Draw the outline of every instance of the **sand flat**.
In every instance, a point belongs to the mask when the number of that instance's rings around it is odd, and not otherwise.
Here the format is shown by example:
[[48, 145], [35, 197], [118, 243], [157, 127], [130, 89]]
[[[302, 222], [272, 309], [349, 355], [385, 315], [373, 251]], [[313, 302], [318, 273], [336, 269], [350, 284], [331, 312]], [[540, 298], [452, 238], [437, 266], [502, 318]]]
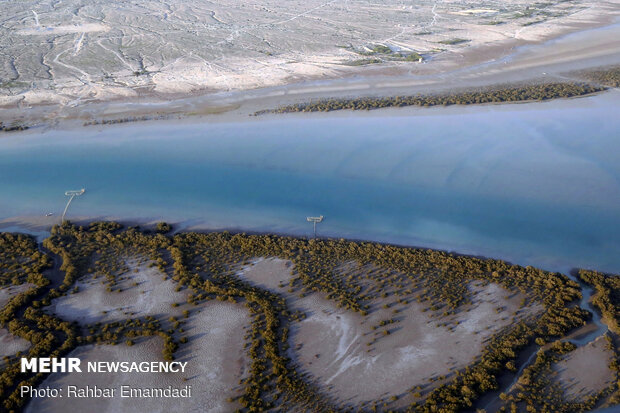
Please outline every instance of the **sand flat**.
[[[104, 277], [100, 276], [96, 278], [96, 274], [86, 276], [75, 283], [78, 288], [78, 293], [70, 293], [65, 296], [55, 299], [46, 311], [53, 313], [66, 320], [84, 323], [107, 322], [120, 319], [162, 315], [166, 316], [177, 315], [181, 312], [180, 307], [173, 308], [172, 303], [185, 303], [188, 294], [184, 290], [176, 291], [177, 286], [175, 282], [169, 279], [164, 280], [164, 274], [157, 268], [138, 263], [134, 260], [128, 260], [129, 271], [113, 292], [108, 292]], [[120, 286], [121, 292], [115, 291]]]
[[[16, 336], [12, 334], [5, 328], [0, 328], [0, 357], [7, 356], [11, 356], [19, 352], [23, 352], [29, 349], [32, 343], [26, 340]], [[0, 361], [0, 366], [5, 363], [1, 360]]]
[[[69, 406], [82, 411], [123, 412], [141, 412], [147, 410], [154, 412], [170, 412], [181, 402], [188, 412], [227, 412], [239, 407], [227, 400], [242, 393], [238, 381], [248, 373], [248, 361], [244, 348], [244, 333], [252, 321], [243, 305], [214, 301], [203, 303], [197, 307], [186, 304], [187, 290], [177, 290], [177, 284], [166, 277], [155, 267], [150, 267], [137, 259], [129, 258], [127, 264], [129, 270], [113, 289], [120, 287], [121, 292], [107, 291], [107, 285], [102, 284], [103, 277], [95, 278], [96, 274], [86, 276], [76, 283], [79, 291], [54, 300], [45, 310], [66, 320], [75, 321], [85, 324], [113, 321], [150, 315], [164, 321], [172, 315], [183, 320], [183, 332], [175, 334], [177, 341], [181, 336], [188, 337], [188, 343], [181, 344], [175, 355], [176, 360], [189, 363], [185, 374], [137, 373], [97, 374], [90, 373], [51, 374], [40, 387], [65, 388], [69, 385], [94, 386], [116, 388], [120, 393], [120, 386], [126, 384], [141, 388], [171, 386], [179, 388], [191, 385], [194, 391], [191, 399], [137, 399], [116, 397], [112, 399], [35, 399], [28, 405], [27, 412], [64, 412]], [[158, 337], [135, 338], [136, 345], [89, 345], [78, 347], [68, 357], [80, 357], [83, 363], [90, 361], [163, 361], [162, 350], [162, 339]], [[181, 313], [189, 309], [189, 317], [185, 318]], [[180, 303], [176, 308], [172, 303]]]
[[[299, 307], [309, 310], [310, 316], [297, 326], [293, 335], [296, 344], [300, 344], [299, 360], [303, 368], [313, 373], [322, 382], [333, 387], [336, 394], [341, 400], [356, 404], [393, 395], [401, 396], [417, 384], [428, 389], [436, 386], [430, 379], [450, 375], [453, 371], [466, 367], [479, 356], [485, 341], [495, 333], [512, 323], [512, 314], [519, 306], [512, 300], [504, 299], [508, 292], [499, 286], [491, 284], [476, 289], [474, 303], [466, 312], [462, 311], [450, 320], [433, 317], [419, 303], [412, 303], [396, 316], [390, 310], [380, 309], [365, 317], [340, 309], [316, 294], [297, 301]], [[372, 330], [380, 321], [394, 317], [403, 320], [387, 328], [391, 334], [382, 336], [383, 329]], [[440, 325], [447, 321], [459, 323], [453, 328]], [[504, 307], [502, 311], [496, 313], [496, 307]], [[349, 385], [353, 379], [357, 386]]]
[[[432, 382], [428, 379], [446, 376], [468, 365], [478, 357], [487, 339], [512, 323], [516, 311], [518, 319], [539, 314], [543, 308], [537, 304], [520, 309], [521, 294], [511, 292], [496, 284], [483, 285], [477, 282], [470, 283], [469, 288], [473, 295], [472, 305], [462, 307], [456, 315], [442, 318], [430, 311], [425, 311], [424, 306], [415, 301], [388, 309], [375, 305], [376, 309], [365, 316], [341, 308], [317, 292], [302, 298], [288, 291], [288, 281], [291, 277], [292, 263], [282, 259], [269, 258], [256, 260], [238, 272], [239, 276], [263, 288], [268, 288], [285, 296], [291, 308], [302, 311], [308, 316], [305, 320], [292, 325], [291, 332], [294, 359], [336, 398], [343, 402], [356, 405], [372, 400], [387, 399], [394, 395], [401, 397], [395, 407], [414, 401], [407, 391], [419, 384], [427, 391], [442, 381]], [[386, 327], [378, 328], [380, 321], [394, 318], [400, 321]], [[365, 266], [359, 271], [372, 271], [378, 268]], [[342, 267], [358, 265], [350, 262]], [[384, 335], [383, 330], [389, 330], [390, 335]], [[393, 308], [398, 308], [398, 313], [393, 313]]]
[[609, 366], [613, 358], [613, 352], [607, 347], [609, 342], [602, 336], [582, 347], [580, 347], [566, 355], [561, 361], [553, 365], [553, 371], [557, 372], [555, 379], [556, 382], [561, 384], [566, 396], [569, 400], [582, 400], [611, 385], [614, 379], [614, 373]]
[[[99, 374], [91, 373], [51, 374], [39, 387], [62, 388], [71, 385], [109, 387], [118, 389], [124, 384], [142, 388], [171, 386], [181, 388], [192, 385], [192, 397], [188, 399], [126, 398], [71, 399], [67, 398], [33, 399], [26, 408], [26, 412], [65, 412], [69, 409], [77, 411], [94, 411], [112, 413], [121, 412], [166, 412], [177, 411], [179, 405], [183, 404], [183, 412], [229, 412], [239, 407], [226, 401], [230, 397], [240, 395], [238, 380], [243, 377], [247, 368], [243, 337], [245, 329], [250, 323], [249, 316], [243, 307], [235, 304], [212, 301], [204, 305], [190, 317], [187, 327], [189, 342], [181, 346], [176, 354], [177, 360], [188, 363], [186, 373], [135, 373]], [[162, 341], [158, 336], [145, 339], [138, 339], [135, 345], [89, 345], [80, 347], [70, 353], [68, 357], [79, 357], [83, 364], [89, 361], [162, 361]]]

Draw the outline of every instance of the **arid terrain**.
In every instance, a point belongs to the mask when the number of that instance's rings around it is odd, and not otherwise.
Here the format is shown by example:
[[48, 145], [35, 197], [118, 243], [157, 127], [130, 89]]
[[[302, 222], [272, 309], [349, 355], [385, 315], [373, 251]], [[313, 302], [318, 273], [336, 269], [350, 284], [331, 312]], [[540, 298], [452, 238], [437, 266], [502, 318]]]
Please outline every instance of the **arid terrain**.
[[160, 1], [112, 2], [86, 0], [3, 2], [0, 29], [0, 105], [27, 107], [34, 104], [49, 103], [73, 106], [88, 102], [157, 94], [180, 97], [195, 92], [224, 92], [280, 85], [307, 80], [346, 77], [377, 69], [379, 73], [397, 73], [422, 76], [495, 60], [509, 53], [515, 46], [535, 43], [581, 28], [597, 26], [619, 14], [620, 6], [617, 0], [597, 1], [550, 1], [545, 3], [524, 0], [494, 1], [421, 0], [415, 2], [399, 0], [376, 2], [368, 0], [318, 0], [281, 2], [272, 0], [197, 2]]
[[613, 357], [613, 352], [608, 347], [606, 342], [602, 337], [571, 353], [553, 366], [554, 371], [558, 373], [556, 380], [560, 383], [569, 399], [576, 400], [582, 399], [595, 393], [600, 389], [610, 385], [614, 378], [611, 370], [604, 368], [610, 364]]

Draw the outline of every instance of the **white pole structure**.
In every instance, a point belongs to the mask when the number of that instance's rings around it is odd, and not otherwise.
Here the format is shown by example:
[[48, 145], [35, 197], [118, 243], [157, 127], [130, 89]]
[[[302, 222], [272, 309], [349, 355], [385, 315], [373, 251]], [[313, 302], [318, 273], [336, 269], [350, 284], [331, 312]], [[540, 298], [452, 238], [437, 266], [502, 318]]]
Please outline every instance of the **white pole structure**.
[[318, 217], [307, 217], [307, 221], [313, 223], [313, 226], [314, 238], [316, 238], [316, 224], [322, 222], [324, 218], [322, 215]]
[[65, 192], [65, 195], [70, 197], [63, 212], [61, 220], [61, 223], [63, 223], [65, 219], [65, 216], [69, 207], [70, 203], [72, 202], [73, 198], [77, 196], [81, 196], [85, 191], [84, 187], [80, 190], [70, 190]]

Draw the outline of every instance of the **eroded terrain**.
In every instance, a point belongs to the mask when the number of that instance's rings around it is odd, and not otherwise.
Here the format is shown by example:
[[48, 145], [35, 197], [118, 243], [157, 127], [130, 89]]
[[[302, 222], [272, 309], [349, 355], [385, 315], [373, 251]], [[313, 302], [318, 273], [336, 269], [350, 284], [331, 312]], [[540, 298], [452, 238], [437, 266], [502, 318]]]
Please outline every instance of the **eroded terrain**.
[[[518, 44], [546, 39], [573, 27], [590, 24], [618, 12], [618, 1], [551, 1], [543, 3], [525, 0], [496, 1], [424, 0], [415, 1], [389, 0], [378, 3], [370, 0], [337, 0], [281, 1], [273, 0], [198, 2], [161, 1], [111, 2], [87, 0], [3, 2], [0, 26], [0, 105], [55, 103], [72, 106], [88, 101], [140, 96], [146, 93], [185, 94], [195, 91], [226, 91], [278, 85], [306, 79], [320, 79], [358, 73], [363, 67], [399, 68], [402, 72], [425, 74], [457, 65], [490, 60]], [[471, 50], [477, 51], [469, 59], [462, 56]]]

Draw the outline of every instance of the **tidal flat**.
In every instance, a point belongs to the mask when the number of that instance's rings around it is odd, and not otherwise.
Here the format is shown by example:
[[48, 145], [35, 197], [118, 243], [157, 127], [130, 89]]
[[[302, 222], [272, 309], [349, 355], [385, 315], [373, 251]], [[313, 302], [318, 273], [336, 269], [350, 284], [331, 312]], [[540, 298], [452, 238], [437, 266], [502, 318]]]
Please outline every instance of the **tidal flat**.
[[[196, 386], [196, 397], [174, 402], [117, 398], [79, 399], [80, 406], [108, 411], [138, 411], [146, 405], [156, 413], [179, 405], [191, 411], [276, 410], [283, 411], [406, 410], [424, 413], [437, 410], [458, 411], [476, 406], [480, 397], [502, 390], [492, 398], [502, 409], [539, 408], [543, 412], [583, 412], [617, 403], [618, 347], [616, 333], [592, 318], [592, 307], [579, 301], [596, 289], [598, 298], [592, 302], [609, 322], [617, 323], [614, 299], [620, 291], [616, 276], [582, 270], [578, 278], [496, 260], [367, 242], [244, 234], [176, 232], [164, 224], [142, 229], [107, 221], [78, 226], [68, 223], [53, 227], [50, 235], [40, 245], [30, 236], [3, 234], [0, 252], [18, 262], [0, 264], [1, 286], [30, 282], [35, 286], [11, 298], [0, 313], [0, 322], [9, 332], [33, 344], [24, 354], [29, 357], [63, 354], [99, 361], [181, 361], [189, 364], [185, 375], [162, 373], [134, 375], [20, 374], [18, 354], [7, 356], [1, 374], [3, 408], [10, 410], [65, 412], [67, 405], [63, 398], [21, 398], [19, 383], [59, 389], [79, 382], [93, 387], [136, 386]], [[596, 375], [579, 373], [584, 355], [597, 353]], [[594, 337], [585, 342], [569, 337], [595, 328]], [[92, 302], [84, 318], [67, 311]], [[513, 375], [518, 389], [497, 382], [506, 374]], [[574, 382], [586, 387], [584, 392], [569, 391]], [[129, 303], [114, 303], [121, 295], [132, 296]], [[519, 357], [537, 350], [535, 361]], [[170, 309], [151, 307], [149, 298]]]

